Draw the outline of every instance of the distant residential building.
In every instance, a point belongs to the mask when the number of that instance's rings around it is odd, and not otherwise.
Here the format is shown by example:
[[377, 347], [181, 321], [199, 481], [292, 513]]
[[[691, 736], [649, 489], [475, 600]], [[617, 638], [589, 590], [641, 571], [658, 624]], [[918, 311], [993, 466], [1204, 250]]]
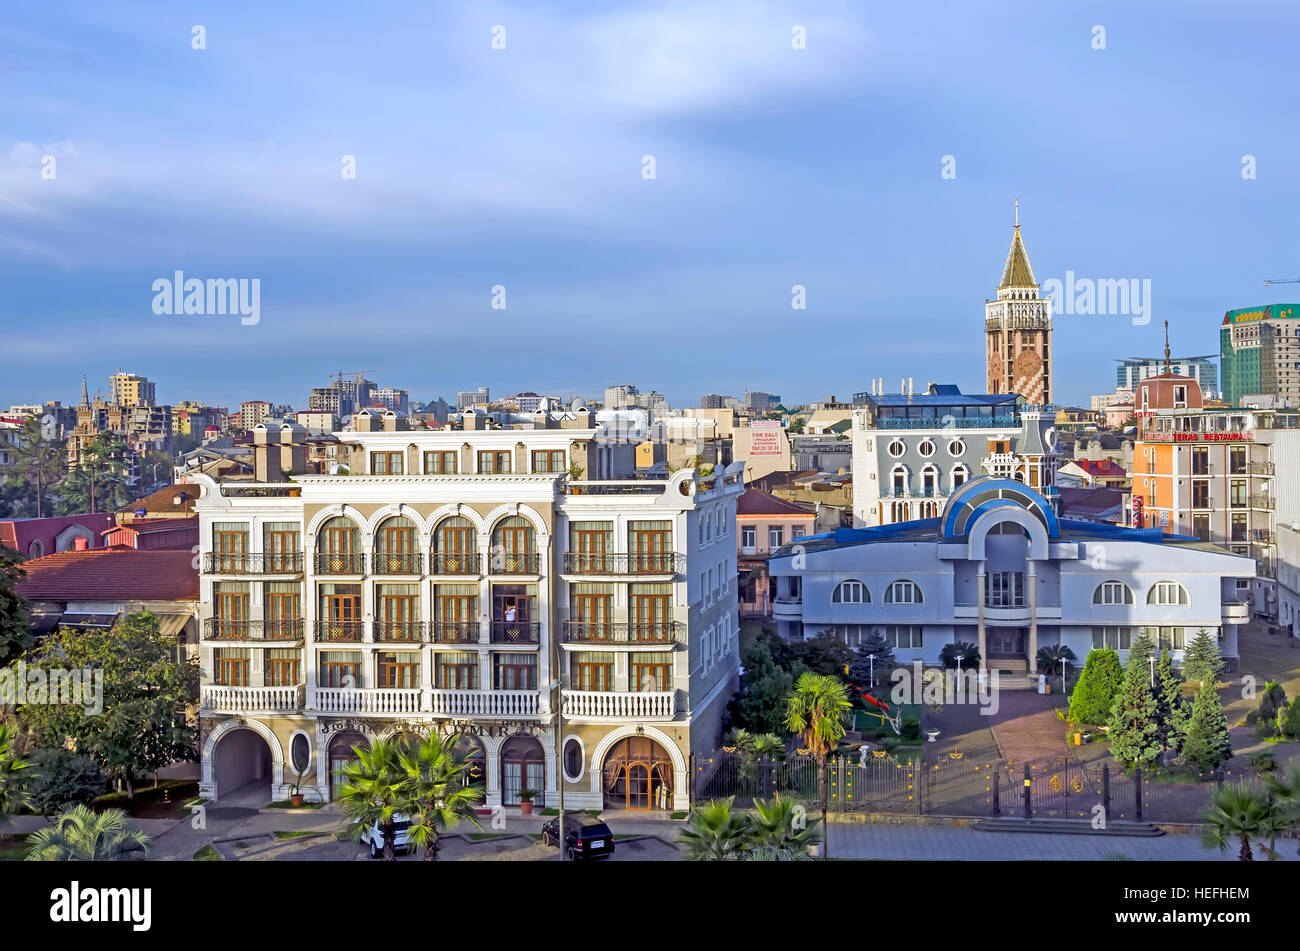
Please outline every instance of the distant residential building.
[[701, 397], [701, 408], [712, 409], [717, 409], [725, 407], [727, 397], [721, 394], [706, 394]]
[[[1216, 362], [1217, 354], [1170, 358], [1169, 365], [1173, 373], [1196, 380], [1207, 397], [1217, 394], [1219, 389], [1219, 376]], [[1132, 357], [1116, 360], [1119, 364], [1116, 370], [1116, 391], [1133, 391], [1141, 381], [1164, 373], [1166, 364], [1165, 357]]]
[[119, 371], [110, 377], [110, 402], [125, 407], [144, 405], [149, 406], [155, 403], [155, 385], [145, 377]]
[[58, 552], [102, 548], [102, 533], [112, 525], [112, 518], [107, 512], [68, 516], [0, 520], [0, 545], [15, 550], [26, 558], [38, 558]]
[[770, 411], [781, 403], [780, 395], [759, 391], [746, 391], [743, 398], [744, 405], [752, 411], [763, 413]]
[[1300, 407], [1300, 304], [1273, 304], [1227, 311], [1224, 316], [1220, 332], [1223, 400], [1230, 406], [1240, 406], [1243, 397], [1262, 394], [1286, 400], [1293, 407]]
[[1278, 623], [1294, 637], [1300, 637], [1300, 492], [1293, 488], [1300, 483], [1300, 429], [1274, 432], [1273, 455], [1278, 485], [1292, 485], [1292, 490], [1277, 493], [1277, 509], [1275, 513], [1276, 543], [1276, 574], [1278, 601]]
[[130, 522], [111, 527], [103, 533], [105, 547], [144, 550], [183, 549], [190, 552], [199, 545], [198, 516], [187, 518], [134, 519]]
[[[1122, 489], [1103, 487], [1076, 487], [1058, 483], [1059, 508], [1061, 518], [1118, 525], [1124, 524], [1125, 502], [1126, 493]], [[1058, 470], [1058, 481], [1062, 475]]]
[[1058, 486], [1123, 488], [1128, 486], [1129, 475], [1123, 467], [1108, 459], [1094, 460], [1067, 460], [1059, 465], [1056, 472], [1056, 482]]
[[374, 403], [392, 410], [399, 415], [404, 416], [409, 415], [409, 395], [407, 390], [389, 386], [375, 388], [371, 394], [371, 399]]
[[457, 402], [456, 406], [458, 411], [463, 411], [477, 405], [485, 405], [490, 403], [490, 392], [489, 387], [484, 386], [470, 391], [458, 391], [457, 396]]
[[760, 490], [748, 488], [737, 501], [736, 510], [738, 565], [740, 580], [738, 595], [740, 615], [751, 617], [771, 617], [776, 584], [768, 579], [767, 558], [784, 545], [814, 534], [816, 517], [813, 511]]
[[852, 440], [846, 435], [851, 426], [851, 420], [844, 420], [845, 437], [841, 438], [837, 434], [821, 435], [790, 435], [793, 468], [798, 471], [815, 470], [828, 473], [850, 472], [852, 467]]
[[240, 429], [250, 430], [259, 423], [265, 422], [271, 418], [271, 403], [264, 401], [249, 401], [240, 403], [240, 411], [238, 416]]
[[338, 420], [335, 414], [330, 412], [321, 412], [299, 411], [295, 417], [298, 424], [311, 433], [329, 433], [335, 431], [338, 427]]

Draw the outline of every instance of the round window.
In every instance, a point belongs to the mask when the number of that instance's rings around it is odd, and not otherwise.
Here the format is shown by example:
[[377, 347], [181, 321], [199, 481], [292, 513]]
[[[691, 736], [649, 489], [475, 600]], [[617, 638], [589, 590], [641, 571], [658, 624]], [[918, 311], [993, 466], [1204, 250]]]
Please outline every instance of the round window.
[[953, 439], [948, 445], [948, 450], [951, 456], [958, 457], [964, 454], [966, 450], [964, 442], [959, 439]]
[[928, 439], [924, 439], [918, 447], [918, 450], [923, 457], [929, 457], [933, 455], [936, 448], [934, 442]]
[[296, 773], [304, 773], [310, 764], [311, 754], [310, 743], [307, 736], [301, 732], [293, 737], [291, 744], [291, 763]]
[[569, 738], [564, 747], [564, 770], [567, 778], [571, 780], [579, 779], [584, 775], [583, 750], [581, 742], [575, 738]]
[[897, 458], [903, 455], [906, 447], [903, 441], [899, 439], [893, 439], [888, 446], [888, 451], [891, 457]]

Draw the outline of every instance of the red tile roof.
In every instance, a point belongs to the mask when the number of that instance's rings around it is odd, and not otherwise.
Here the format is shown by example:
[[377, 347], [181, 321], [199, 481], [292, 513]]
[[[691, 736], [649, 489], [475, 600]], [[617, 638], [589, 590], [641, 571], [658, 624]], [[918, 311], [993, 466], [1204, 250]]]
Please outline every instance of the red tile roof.
[[66, 551], [22, 563], [28, 576], [16, 585], [18, 592], [28, 600], [67, 601], [174, 600], [191, 601], [199, 599], [199, 575], [191, 550], [96, 549], [87, 551]]
[[814, 517], [815, 513], [803, 507], [775, 496], [770, 493], [751, 488], [746, 490], [737, 501], [737, 516], [751, 515], [764, 516], [796, 515]]
[[1101, 460], [1072, 460], [1092, 476], [1107, 476], [1122, 477], [1127, 474], [1124, 468], [1111, 460], [1105, 459]]
[[[164, 514], [183, 516], [188, 512], [193, 513], [194, 502], [199, 496], [200, 489], [197, 485], [177, 484], [159, 489], [131, 503], [120, 510], [119, 515], [132, 517], [137, 509], [145, 509], [148, 514], [142, 518]], [[183, 499], [180, 505], [175, 504], [175, 497], [183, 492], [189, 499]]]

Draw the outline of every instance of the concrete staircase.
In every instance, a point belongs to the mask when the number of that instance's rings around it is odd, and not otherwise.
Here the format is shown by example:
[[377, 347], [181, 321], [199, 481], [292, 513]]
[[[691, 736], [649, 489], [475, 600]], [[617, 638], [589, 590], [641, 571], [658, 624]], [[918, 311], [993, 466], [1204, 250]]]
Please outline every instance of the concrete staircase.
[[988, 669], [999, 671], [998, 687], [1003, 690], [1037, 690], [1037, 675], [1029, 673], [1027, 660], [1024, 656], [1014, 655], [990, 655], [987, 662]]

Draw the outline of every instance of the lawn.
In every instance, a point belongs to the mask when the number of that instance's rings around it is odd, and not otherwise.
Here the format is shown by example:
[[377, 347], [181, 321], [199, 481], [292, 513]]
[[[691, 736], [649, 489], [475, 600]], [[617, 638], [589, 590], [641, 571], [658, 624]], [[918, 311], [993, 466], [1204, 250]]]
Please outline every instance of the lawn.
[[206, 862], [223, 861], [223, 859], [213, 846], [209, 844], [196, 851], [192, 857], [192, 861]]
[[93, 804], [94, 810], [121, 809], [134, 818], [179, 818], [189, 813], [185, 805], [198, 797], [198, 783], [194, 780], [162, 780], [158, 786], [136, 787], [133, 798], [128, 798], [125, 792], [112, 792], [96, 798]]
[[21, 861], [25, 859], [27, 851], [26, 835], [0, 835], [0, 861]]

